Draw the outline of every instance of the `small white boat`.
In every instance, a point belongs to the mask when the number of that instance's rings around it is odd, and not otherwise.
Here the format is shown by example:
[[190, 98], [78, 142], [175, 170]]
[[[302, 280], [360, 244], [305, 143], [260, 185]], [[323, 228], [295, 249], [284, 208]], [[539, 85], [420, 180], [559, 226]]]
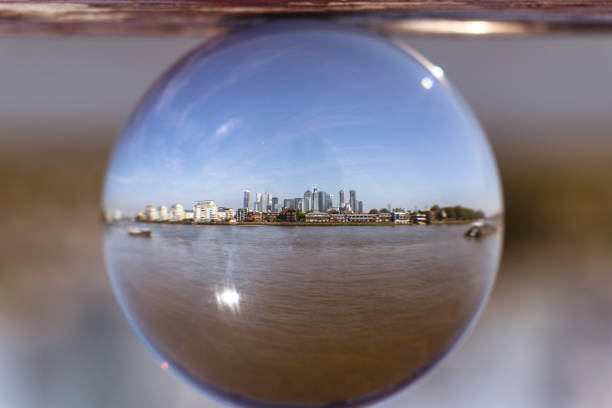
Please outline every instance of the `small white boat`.
[[152, 236], [152, 232], [150, 229], [142, 228], [129, 227], [128, 229], [128, 233], [130, 236], [139, 237], [151, 238]]
[[464, 235], [469, 238], [480, 238], [495, 232], [496, 228], [494, 224], [490, 223], [485, 220], [478, 220], [473, 222]]

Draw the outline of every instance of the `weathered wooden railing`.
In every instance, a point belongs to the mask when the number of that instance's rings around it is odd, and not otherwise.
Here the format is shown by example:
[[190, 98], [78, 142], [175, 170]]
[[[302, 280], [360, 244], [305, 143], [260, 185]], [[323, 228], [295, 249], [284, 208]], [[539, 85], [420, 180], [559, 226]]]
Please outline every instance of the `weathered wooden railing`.
[[370, 0], [350, 1], [226, 0], [102, 0], [34, 1], [28, 0], [14, 1], [0, 0], [0, 33], [17, 34], [22, 33], [145, 34], [187, 34], [210, 35], [221, 33], [231, 27], [250, 24], [281, 17], [319, 17], [366, 26], [383, 31], [401, 33], [423, 32], [428, 33], [492, 34], [499, 33], [509, 34], [530, 31], [609, 31], [612, 27], [612, 1], [600, 0], [450, 0], [382, 1]]

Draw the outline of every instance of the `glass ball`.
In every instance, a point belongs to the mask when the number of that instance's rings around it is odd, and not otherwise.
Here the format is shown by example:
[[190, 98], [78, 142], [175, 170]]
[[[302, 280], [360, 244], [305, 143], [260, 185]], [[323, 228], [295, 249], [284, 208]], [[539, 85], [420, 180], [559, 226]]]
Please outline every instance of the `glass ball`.
[[375, 34], [329, 23], [292, 22], [269, 24], [226, 35], [191, 52], [159, 79], [137, 108], [115, 148], [108, 169], [103, 196], [105, 257], [114, 292], [132, 326], [164, 364], [208, 393], [231, 404], [267, 407], [337, 407], [369, 403], [403, 388], [434, 366], [458, 341], [480, 312], [494, 281], [500, 257], [503, 201], [495, 160], [481, 127], [462, 99], [448, 83], [441, 68]]

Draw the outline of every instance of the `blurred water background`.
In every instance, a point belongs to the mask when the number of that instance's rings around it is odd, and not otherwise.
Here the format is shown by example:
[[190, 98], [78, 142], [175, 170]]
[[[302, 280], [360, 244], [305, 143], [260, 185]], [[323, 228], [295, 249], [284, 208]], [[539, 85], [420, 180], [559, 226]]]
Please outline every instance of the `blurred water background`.
[[[612, 406], [612, 275], [610, 198], [612, 163], [612, 94], [608, 79], [612, 66], [611, 37], [589, 35], [569, 36], [484, 38], [408, 37], [402, 39], [440, 66], [473, 107], [489, 135], [499, 163], [505, 191], [507, 236], [499, 277], [487, 307], [471, 336], [416, 387], [382, 403], [381, 407], [595, 407]], [[136, 102], [156, 76], [173, 61], [200, 42], [198, 38], [80, 37], [5, 37], [0, 39], [0, 282], [0, 408], [53, 407], [222, 407], [163, 370], [131, 331], [112, 295], [103, 263], [99, 217], [100, 190], [109, 149]]]

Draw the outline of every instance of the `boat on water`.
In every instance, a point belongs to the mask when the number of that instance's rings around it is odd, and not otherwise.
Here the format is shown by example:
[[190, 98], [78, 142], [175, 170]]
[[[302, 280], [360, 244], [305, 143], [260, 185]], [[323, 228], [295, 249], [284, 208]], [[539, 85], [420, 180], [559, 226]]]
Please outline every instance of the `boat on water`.
[[496, 229], [495, 225], [487, 221], [483, 220], [478, 220], [470, 225], [469, 229], [463, 235], [469, 238], [480, 238], [489, 234], [493, 233]]
[[127, 231], [130, 236], [139, 237], [151, 238], [152, 236], [152, 231], [149, 229], [145, 228], [141, 228], [129, 227]]

